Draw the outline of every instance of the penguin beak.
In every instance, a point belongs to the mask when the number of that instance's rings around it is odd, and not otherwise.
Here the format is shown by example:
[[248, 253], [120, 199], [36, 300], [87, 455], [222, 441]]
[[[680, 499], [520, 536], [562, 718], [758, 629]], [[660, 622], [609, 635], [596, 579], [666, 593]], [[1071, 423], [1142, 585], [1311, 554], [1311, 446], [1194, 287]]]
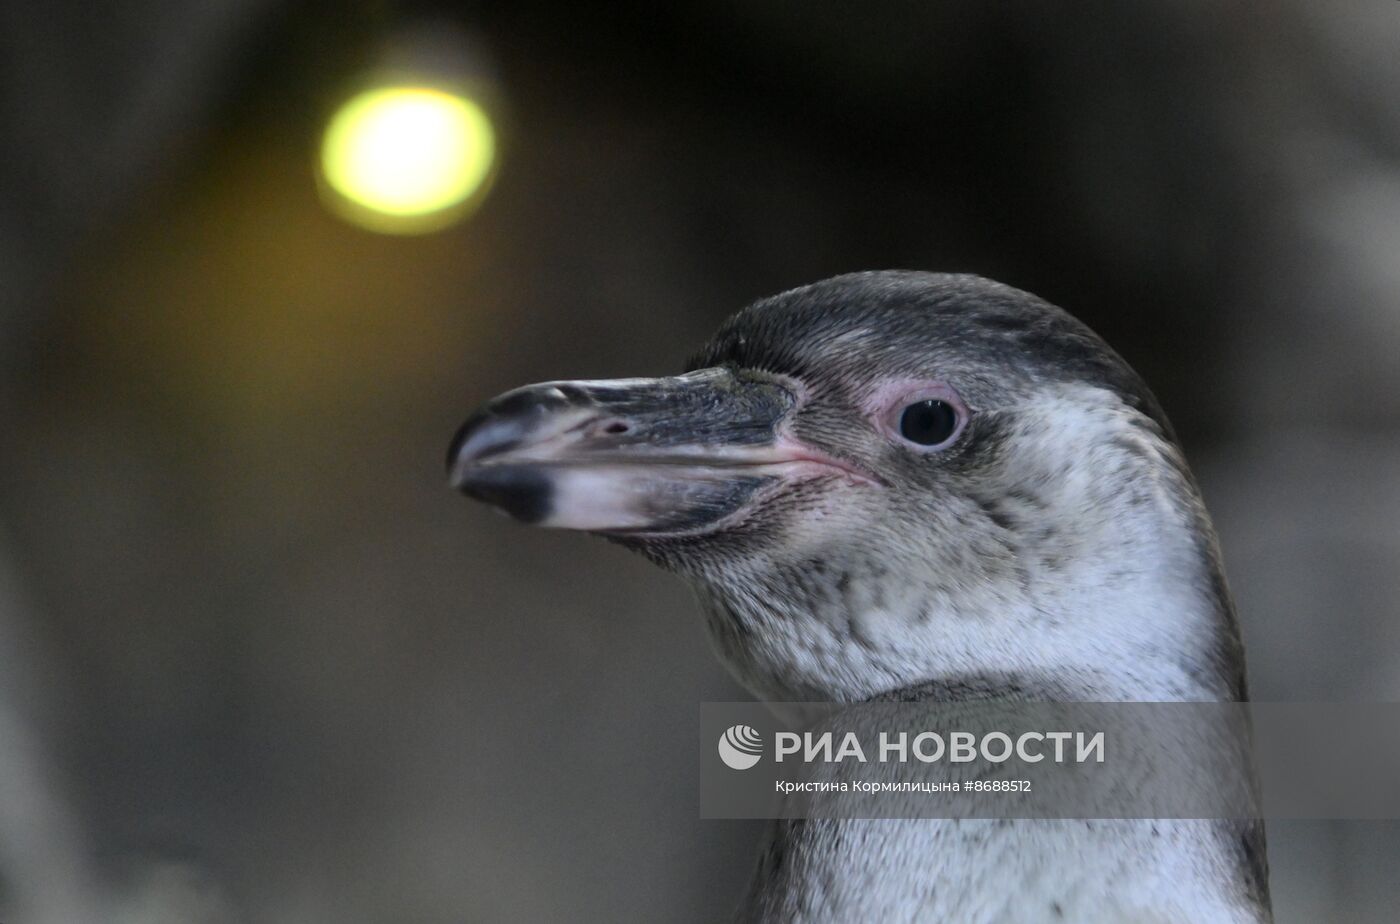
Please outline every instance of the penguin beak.
[[858, 482], [871, 479], [853, 466], [807, 446], [788, 435], [787, 426], [799, 402], [795, 390], [775, 379], [716, 367], [669, 378], [552, 382], [518, 388], [489, 402], [460, 428], [449, 449], [447, 463], [451, 486], [526, 523], [612, 534], [682, 534], [711, 531], [734, 521], [766, 495], [797, 479], [837, 476]]

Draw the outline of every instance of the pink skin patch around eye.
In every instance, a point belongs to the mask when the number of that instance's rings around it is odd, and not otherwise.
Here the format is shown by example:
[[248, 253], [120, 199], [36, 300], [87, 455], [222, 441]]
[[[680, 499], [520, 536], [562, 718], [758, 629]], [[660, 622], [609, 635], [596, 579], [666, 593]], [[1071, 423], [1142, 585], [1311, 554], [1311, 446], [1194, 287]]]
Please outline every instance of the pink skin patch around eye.
[[[879, 431], [888, 438], [906, 447], [921, 451], [937, 451], [954, 443], [964, 431], [972, 413], [956, 390], [946, 383], [935, 380], [896, 380], [883, 383], [870, 394], [862, 404], [863, 409]], [[957, 426], [949, 438], [938, 444], [925, 447], [912, 443], [901, 435], [899, 428], [901, 414], [908, 405], [928, 400], [942, 401], [954, 408], [958, 419]]]

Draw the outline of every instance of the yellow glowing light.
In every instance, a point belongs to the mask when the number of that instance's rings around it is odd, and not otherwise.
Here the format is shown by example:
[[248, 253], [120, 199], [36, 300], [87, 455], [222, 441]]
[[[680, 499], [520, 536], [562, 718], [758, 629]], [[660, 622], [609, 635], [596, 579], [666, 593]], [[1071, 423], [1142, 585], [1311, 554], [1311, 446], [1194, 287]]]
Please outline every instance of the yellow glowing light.
[[349, 216], [379, 231], [421, 231], [441, 227], [460, 216], [462, 205], [483, 188], [491, 174], [496, 150], [495, 132], [485, 111], [470, 99], [436, 89], [417, 87], [396, 87], [371, 90], [354, 97], [334, 115], [324, 135], [321, 154], [322, 170], [326, 183], [350, 205]]

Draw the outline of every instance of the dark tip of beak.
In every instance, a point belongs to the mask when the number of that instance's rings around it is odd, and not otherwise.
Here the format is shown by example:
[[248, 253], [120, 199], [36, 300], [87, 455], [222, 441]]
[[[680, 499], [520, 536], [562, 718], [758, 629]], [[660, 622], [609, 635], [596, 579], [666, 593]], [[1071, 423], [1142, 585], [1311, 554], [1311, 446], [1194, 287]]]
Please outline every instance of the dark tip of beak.
[[519, 447], [533, 426], [532, 420], [521, 416], [502, 416], [494, 406], [472, 416], [458, 431], [450, 444], [446, 461], [449, 478], [453, 477], [459, 465], [465, 460], [476, 463]]
[[520, 388], [496, 398], [467, 420], [457, 432], [450, 444], [446, 461], [449, 478], [455, 477], [463, 463], [477, 463], [518, 448], [534, 434], [538, 436], [541, 426], [547, 424], [551, 415], [577, 407], [586, 407], [590, 400], [587, 392], [569, 383], [548, 383], [543, 385]]
[[457, 430], [447, 450], [446, 463], [447, 475], [452, 476], [463, 447], [473, 432], [488, 416], [484, 411], [473, 415]]
[[520, 522], [529, 524], [538, 523], [548, 517], [551, 511], [553, 489], [550, 480], [536, 469], [526, 466], [495, 465], [473, 469], [456, 485], [463, 494], [499, 508]]

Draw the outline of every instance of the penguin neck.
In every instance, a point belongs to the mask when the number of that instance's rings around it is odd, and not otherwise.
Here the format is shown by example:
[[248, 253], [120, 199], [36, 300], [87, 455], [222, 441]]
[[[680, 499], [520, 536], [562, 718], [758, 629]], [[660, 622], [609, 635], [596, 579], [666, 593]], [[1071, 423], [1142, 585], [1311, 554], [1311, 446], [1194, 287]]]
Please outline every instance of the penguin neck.
[[1226, 590], [1212, 578], [1213, 570], [1205, 566], [1189, 575], [1169, 567], [1116, 575], [1109, 584], [1068, 585], [1034, 594], [1034, 600], [1002, 610], [1000, 620], [947, 618], [924, 641], [931, 654], [914, 685], [924, 699], [982, 697], [999, 688], [1000, 694], [1017, 699], [1080, 701], [1209, 701], [1245, 699], [1242, 661], [1233, 608]]
[[756, 695], [771, 701], [858, 701], [912, 689], [925, 699], [951, 698], [998, 685], [1017, 698], [1090, 701], [1203, 701], [1244, 699], [1242, 659], [1233, 610], [1210, 525], [1194, 493], [1155, 516], [1124, 529], [1118, 516], [1114, 533], [1086, 529], [1072, 555], [1051, 568], [1019, 567], [1013, 581], [971, 580], [957, 584], [920, 578], [940, 568], [912, 553], [855, 553], [764, 566], [762, 570], [698, 587], [711, 633], [721, 658]]

